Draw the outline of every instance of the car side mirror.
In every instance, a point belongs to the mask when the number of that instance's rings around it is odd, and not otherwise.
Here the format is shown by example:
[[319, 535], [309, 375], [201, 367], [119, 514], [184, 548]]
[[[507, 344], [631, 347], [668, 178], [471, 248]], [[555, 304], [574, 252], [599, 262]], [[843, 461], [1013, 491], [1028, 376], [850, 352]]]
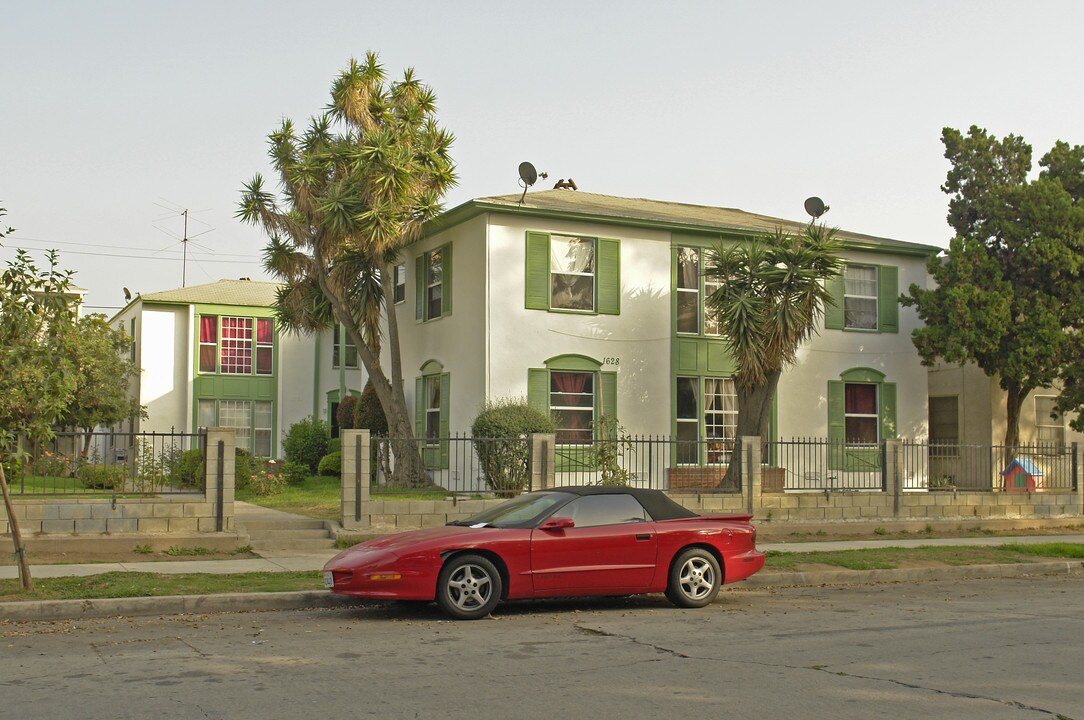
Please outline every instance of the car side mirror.
[[575, 523], [573, 519], [568, 517], [550, 517], [541, 524], [539, 529], [544, 530], [558, 530], [575, 527]]

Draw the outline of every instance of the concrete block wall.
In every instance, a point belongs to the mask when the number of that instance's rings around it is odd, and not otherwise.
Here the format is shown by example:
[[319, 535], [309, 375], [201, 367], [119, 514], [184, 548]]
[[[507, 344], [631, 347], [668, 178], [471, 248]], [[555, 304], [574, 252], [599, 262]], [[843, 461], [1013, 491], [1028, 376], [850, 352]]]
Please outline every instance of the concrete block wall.
[[[142, 497], [83, 497], [75, 496], [55, 497], [41, 496], [13, 499], [14, 510], [21, 534], [25, 537], [45, 535], [181, 534], [219, 532], [217, 512], [219, 499], [218, 476], [219, 441], [222, 441], [223, 476], [222, 491], [222, 533], [236, 533], [234, 517], [234, 457], [235, 435], [232, 429], [210, 428], [207, 439], [207, 473], [204, 493], [181, 493]], [[0, 518], [0, 535], [11, 534], [11, 527], [4, 513]]]
[[[899, 472], [900, 441], [890, 442], [886, 452], [887, 467], [896, 469], [896, 476], [886, 478], [887, 491], [778, 492], [763, 483], [759, 438], [743, 438], [743, 473], [740, 492], [725, 493], [689, 490], [670, 493], [675, 501], [698, 513], [752, 513], [756, 520], [800, 524], [894, 521], [915, 521], [1068, 518], [1084, 516], [1084, 498], [1080, 492], [1048, 491], [1029, 493], [1001, 492], [904, 492]], [[418, 501], [372, 499], [369, 485], [368, 432], [346, 430], [343, 436], [343, 528], [349, 530], [389, 531], [441, 526], [452, 520], [463, 519], [503, 501], [503, 499]], [[365, 433], [362, 446], [361, 493], [361, 518], [355, 519], [357, 488], [354, 460], [356, 449], [355, 433]], [[553, 487], [553, 478], [541, 477], [538, 466], [532, 468], [532, 488]], [[543, 437], [533, 440], [536, 447], [535, 458], [546, 457], [541, 466], [553, 467], [552, 456], [543, 454]], [[548, 436], [548, 451], [552, 453], [552, 436]]]

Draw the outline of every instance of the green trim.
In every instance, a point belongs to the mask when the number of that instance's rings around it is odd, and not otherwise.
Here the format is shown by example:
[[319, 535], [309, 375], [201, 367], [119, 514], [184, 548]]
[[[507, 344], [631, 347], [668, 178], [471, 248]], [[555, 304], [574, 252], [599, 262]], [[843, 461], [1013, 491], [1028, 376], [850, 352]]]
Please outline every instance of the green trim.
[[525, 309], [550, 310], [549, 243], [550, 234], [541, 232], [530, 231], [526, 232], [525, 264]]
[[881, 384], [887, 375], [871, 368], [861, 367], [863, 368], [853, 368], [840, 374], [840, 379], [845, 382]]
[[[197, 316], [201, 314], [226, 315], [233, 317], [248, 317], [275, 318], [275, 308], [258, 306], [223, 305], [208, 304], [191, 304], [194, 312]], [[175, 304], [187, 305], [191, 303], [161, 303], [165, 304]]]
[[313, 401], [312, 406], [312, 417], [317, 419], [319, 408], [319, 392], [321, 372], [320, 359], [321, 353], [320, 351], [322, 342], [323, 332], [316, 334], [314, 345]]
[[[554, 220], [569, 220], [619, 226], [693, 233], [728, 233], [739, 239], [749, 239], [770, 229], [736, 228], [666, 220], [655, 220], [568, 210], [554, 210], [504, 204], [475, 199], [448, 210], [426, 224], [421, 238], [428, 238], [484, 213], [497, 213], [507, 215]], [[844, 250], [865, 251], [922, 257], [930, 257], [942, 252], [944, 248], [853, 233], [840, 232]], [[799, 223], [787, 222], [786, 227], [792, 229], [802, 227]]]
[[525, 291], [524, 308], [532, 310], [544, 310], [552, 312], [585, 315], [619, 315], [621, 302], [621, 243], [620, 239], [589, 236], [576, 236], [595, 240], [594, 296], [592, 309], [551, 308], [551, 239], [553, 234], [570, 235], [566, 233], [553, 233], [538, 231], [526, 231], [525, 236]]
[[[446, 439], [450, 436], [450, 374], [446, 372], [440, 373], [428, 373], [416, 377], [415, 386], [415, 433], [420, 446], [425, 467], [429, 469], [449, 469], [450, 442]], [[427, 399], [425, 392], [426, 380], [439, 376], [440, 403], [438, 425], [438, 434], [441, 439], [436, 446], [428, 446], [425, 435], [426, 429]], [[430, 360], [426, 365], [440, 364]]]
[[587, 372], [598, 372], [602, 366], [602, 363], [584, 355], [578, 354], [563, 354], [547, 359], [544, 363], [545, 367], [549, 370], [582, 371]]
[[843, 330], [845, 325], [844, 302], [844, 277], [842, 273], [830, 277], [825, 283], [825, 287], [833, 302], [825, 304], [824, 313], [824, 323], [826, 329], [832, 329]]
[[598, 314], [611, 315], [619, 315], [621, 302], [620, 240], [608, 238], [596, 238], [596, 261], [595, 284], [596, 293], [595, 308]]
[[844, 309], [845, 297], [845, 284], [843, 272], [829, 280], [824, 285], [836, 304], [825, 306], [825, 328], [861, 333], [899, 333], [899, 267], [892, 265], [882, 265], [867, 263], [849, 263], [877, 268], [877, 329], [847, 328]]
[[[415, 319], [419, 322], [427, 322], [452, 315], [452, 242], [434, 248], [419, 255], [415, 260], [416, 305]], [[429, 255], [439, 250], [442, 254], [441, 263], [441, 315], [432, 317], [428, 316], [428, 285], [427, 278], [429, 262]]]
[[444, 365], [437, 360], [431, 359], [421, 365], [420, 369], [421, 375], [429, 375], [444, 373]]

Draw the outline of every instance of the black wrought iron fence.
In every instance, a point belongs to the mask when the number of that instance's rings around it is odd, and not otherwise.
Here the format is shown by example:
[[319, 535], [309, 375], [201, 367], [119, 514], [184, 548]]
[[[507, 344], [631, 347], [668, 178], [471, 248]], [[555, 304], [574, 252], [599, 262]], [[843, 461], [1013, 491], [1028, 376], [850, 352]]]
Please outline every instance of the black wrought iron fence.
[[190, 433], [117, 433], [113, 432], [77, 433], [56, 433], [53, 440], [30, 448], [28, 457], [12, 464], [9, 484], [13, 495], [152, 495], [172, 493], [203, 493], [205, 480], [205, 435]]
[[1014, 446], [996, 445], [967, 445], [951, 443], [930, 443], [923, 441], [904, 441], [902, 445], [903, 480], [905, 489], [938, 491], [950, 490], [1025, 492], [1040, 492], [1044, 490], [1076, 490], [1079, 473], [1079, 449], [1077, 444], [1035, 444]]
[[837, 491], [850, 490], [883, 491], [885, 487], [885, 443], [861, 444], [814, 438], [768, 441], [763, 455], [762, 490], [767, 492], [780, 491]]
[[[636, 436], [601, 440], [589, 444], [555, 445], [552, 457], [545, 448], [535, 465], [548, 486], [607, 484], [660, 489], [674, 492], [740, 492], [737, 471], [726, 477], [735, 443], [731, 441], [679, 441], [664, 437]], [[511, 495], [530, 488], [531, 440], [527, 437], [509, 439], [457, 436], [414, 441], [420, 449], [424, 468], [424, 478], [409, 478], [396, 463], [394, 447], [399, 441], [377, 436], [371, 437], [371, 492], [375, 495]]]

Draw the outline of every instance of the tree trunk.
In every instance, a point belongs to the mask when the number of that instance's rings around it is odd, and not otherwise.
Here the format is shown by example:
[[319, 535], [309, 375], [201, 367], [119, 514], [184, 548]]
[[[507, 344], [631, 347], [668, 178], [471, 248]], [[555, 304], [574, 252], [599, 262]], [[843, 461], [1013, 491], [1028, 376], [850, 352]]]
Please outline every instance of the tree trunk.
[[[774, 399], [781, 373], [777, 370], [770, 373], [764, 384], [747, 387], [738, 381], [736, 390], [737, 396], [738, 416], [736, 426], [736, 437], [755, 436], [760, 437], [762, 443], [769, 439], [771, 413]], [[728, 489], [740, 488], [740, 459], [733, 456], [738, 452], [736, 443], [726, 475], [717, 487]]]
[[10, 497], [6, 479], [2, 464], [0, 464], [0, 488], [2, 492], [15, 550], [15, 555], [18, 560], [19, 572], [22, 586], [25, 591], [33, 591], [33, 584], [29, 566], [13, 506]]
[[1019, 442], [1019, 419], [1022, 406], [1028, 391], [1017, 384], [1013, 384], [1007, 389], [1006, 408], [1006, 427], [1003, 452], [1003, 467], [1008, 465], [1012, 460]]
[[[389, 436], [395, 461], [392, 481], [397, 485], [409, 487], [425, 487], [432, 484], [426, 474], [420, 448], [414, 437], [406, 407], [402, 378], [393, 376], [397, 382], [393, 383], [383, 372], [379, 358], [364, 341], [362, 332], [356, 325], [352, 315], [342, 298], [333, 291], [324, 268], [318, 268], [317, 278], [324, 295], [329, 299], [336, 319], [342, 323], [349, 337], [356, 347], [388, 422]], [[398, 328], [394, 318], [394, 302], [390, 303], [393, 280], [385, 268], [381, 275], [382, 290], [385, 298], [385, 310], [389, 325], [389, 351], [392, 357], [393, 370], [400, 365]]]

